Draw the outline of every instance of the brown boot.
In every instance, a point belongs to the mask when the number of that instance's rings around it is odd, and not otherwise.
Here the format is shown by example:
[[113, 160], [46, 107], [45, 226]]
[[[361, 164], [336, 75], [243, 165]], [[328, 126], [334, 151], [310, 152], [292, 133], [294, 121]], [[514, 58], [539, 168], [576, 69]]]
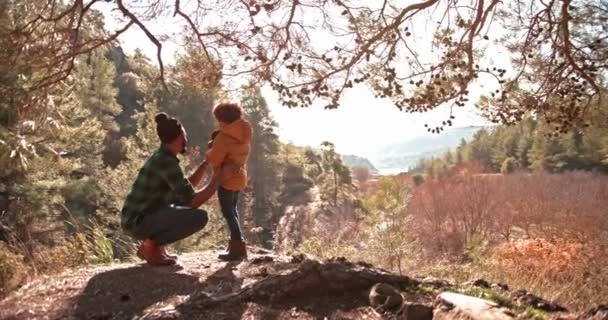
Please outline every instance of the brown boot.
[[177, 255], [173, 255], [168, 253], [165, 246], [158, 246], [160, 253], [167, 258], [175, 260], [177, 259]]
[[137, 255], [139, 257], [147, 262], [151, 265], [172, 265], [176, 263], [176, 260], [167, 257], [163, 255], [159, 247], [155, 243], [152, 239], [147, 239], [143, 241], [138, 250]]
[[230, 261], [243, 260], [247, 259], [247, 255], [246, 246], [245, 242], [241, 240], [231, 240], [230, 242], [228, 254], [223, 254], [218, 256], [219, 260]]
[[222, 259], [221, 258], [221, 257], [226, 255], [230, 252], [231, 248], [230, 250], [232, 244], [232, 240], [229, 240], [228, 244], [226, 248], [226, 252], [222, 254], [218, 255], [218, 258]]

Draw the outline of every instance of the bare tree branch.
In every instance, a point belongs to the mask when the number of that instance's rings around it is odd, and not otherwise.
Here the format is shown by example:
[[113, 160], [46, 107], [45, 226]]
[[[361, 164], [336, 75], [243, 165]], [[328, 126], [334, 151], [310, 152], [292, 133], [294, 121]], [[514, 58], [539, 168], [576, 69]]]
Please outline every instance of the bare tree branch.
[[164, 76], [165, 72], [164, 64], [162, 58], [162, 44], [148, 29], [138, 18], [123, 5], [123, 0], [116, 0], [117, 5], [121, 12], [140, 28], [144, 32], [148, 38], [157, 48], [157, 60], [159, 64], [160, 73], [159, 78], [165, 90], [168, 90], [165, 80]]
[[[144, 33], [148, 41], [155, 46], [160, 72], [159, 80], [165, 88], [165, 64], [162, 58], [164, 36], [152, 33], [151, 24], [165, 18], [187, 31], [182, 40], [199, 49], [211, 66], [225, 80], [238, 79], [240, 83], [268, 84], [279, 93], [280, 102], [289, 107], [306, 107], [318, 100], [335, 109], [346, 90], [363, 83], [378, 97], [391, 99], [399, 109], [409, 112], [425, 112], [436, 108], [471, 105], [468, 92], [482, 92], [485, 96], [475, 104], [492, 120], [505, 123], [517, 121], [527, 114], [538, 115], [565, 128], [581, 123], [586, 105], [606, 90], [608, 41], [608, 5], [602, 2], [562, 0], [507, 1], [491, 0], [422, 0], [408, 4], [393, 0], [386, 0], [363, 4], [354, 0], [304, 0], [274, 1], [240, 0], [184, 2], [180, 0], [150, 1], [134, 6], [132, 0], [116, 0], [113, 7], [126, 18], [126, 25], [111, 35], [84, 35], [83, 30], [98, 0], [76, 0], [66, 6], [55, 0], [44, 3], [27, 4], [33, 13], [23, 22], [16, 23], [11, 35], [16, 48], [6, 60], [18, 63], [26, 59], [37, 75], [31, 91], [41, 90], [65, 80], [71, 72], [76, 57], [113, 41], [135, 24]], [[492, 61], [494, 49], [509, 54], [499, 65]], [[444, 130], [442, 125], [428, 129], [433, 132]]]

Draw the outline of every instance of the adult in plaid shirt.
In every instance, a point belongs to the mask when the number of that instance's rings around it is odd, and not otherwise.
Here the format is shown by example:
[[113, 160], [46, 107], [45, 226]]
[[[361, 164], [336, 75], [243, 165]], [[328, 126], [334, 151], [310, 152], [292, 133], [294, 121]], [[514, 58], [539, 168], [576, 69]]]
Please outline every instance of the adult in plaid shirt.
[[208, 163], [204, 161], [190, 177], [186, 178], [179, 164], [177, 154], [186, 152], [187, 140], [187, 135], [180, 122], [164, 113], [158, 113], [155, 118], [158, 135], [162, 145], [153, 153], [140, 170], [138, 175], [124, 203], [121, 215], [121, 223], [124, 230], [138, 240], [143, 240], [138, 250], [138, 256], [153, 265], [170, 265], [176, 263], [176, 256], [168, 255], [164, 246], [187, 237], [204, 228], [208, 221], [208, 215], [206, 211], [198, 208], [214, 194], [221, 183], [237, 174], [239, 170], [238, 166], [228, 163], [222, 167], [221, 174], [214, 177], [205, 188], [198, 192], [192, 187], [200, 184], [207, 170]]

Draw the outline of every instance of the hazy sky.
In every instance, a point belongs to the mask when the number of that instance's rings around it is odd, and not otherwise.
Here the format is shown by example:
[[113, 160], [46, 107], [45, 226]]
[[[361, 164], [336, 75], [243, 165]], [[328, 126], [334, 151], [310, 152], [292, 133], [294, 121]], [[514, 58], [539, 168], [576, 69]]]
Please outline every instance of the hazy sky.
[[[429, 134], [424, 126], [425, 122], [432, 126], [440, 125], [442, 121], [449, 118], [449, 109], [442, 108], [423, 114], [411, 114], [399, 111], [389, 99], [376, 99], [371, 91], [362, 84], [346, 91], [338, 109], [325, 111], [320, 103], [307, 108], [290, 109], [279, 104], [276, 93], [267, 87], [262, 90], [274, 117], [279, 124], [279, 135], [282, 142], [292, 142], [297, 145], [308, 145], [317, 146], [323, 141], [332, 141], [339, 152], [364, 155], [371, 149], [379, 145], [407, 140], [422, 135]], [[156, 63], [156, 48], [139, 29], [134, 26], [119, 38], [125, 51], [131, 54], [137, 47], [148, 55], [153, 63]], [[472, 106], [454, 109], [455, 120], [454, 127], [488, 124], [485, 120], [479, 116]], [[159, 22], [149, 26], [155, 34], [164, 34], [174, 39], [179, 38], [174, 24]], [[168, 39], [163, 44], [163, 61], [169, 64], [180, 47], [179, 43]], [[111, 30], [116, 30], [121, 24], [116, 23], [115, 17], [121, 15], [116, 13], [110, 14], [108, 4], [102, 2], [95, 8], [102, 11], [106, 17], [106, 25]]]
[[[380, 145], [408, 140], [421, 135], [429, 134], [424, 126], [425, 123], [437, 125], [449, 117], [448, 109], [437, 110], [423, 114], [411, 114], [399, 111], [388, 99], [376, 99], [371, 92], [363, 86], [358, 86], [348, 91], [341, 101], [341, 105], [338, 109], [330, 110], [325, 110], [319, 105], [308, 108], [289, 109], [280, 105], [276, 98], [276, 94], [271, 90], [262, 90], [271, 108], [273, 115], [280, 125], [279, 133], [282, 140], [286, 142], [291, 141], [297, 145], [316, 145], [325, 140], [333, 142], [336, 146], [339, 152], [364, 155], [371, 149]], [[455, 110], [456, 120], [455, 126], [481, 125], [486, 124], [484, 120], [475, 114], [475, 110], [466, 107]]]

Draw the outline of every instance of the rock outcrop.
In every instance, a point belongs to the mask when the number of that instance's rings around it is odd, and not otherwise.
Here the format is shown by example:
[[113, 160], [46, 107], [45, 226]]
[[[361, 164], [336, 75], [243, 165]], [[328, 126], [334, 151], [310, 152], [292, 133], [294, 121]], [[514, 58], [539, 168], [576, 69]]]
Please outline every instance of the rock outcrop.
[[[180, 255], [178, 267], [153, 267], [138, 263], [128, 263], [77, 270], [51, 276], [45, 276], [27, 285], [0, 302], [0, 319], [279, 319], [401, 319], [414, 320], [449, 319], [497, 319], [501, 320], [532, 318], [520, 308], [508, 308], [517, 305], [517, 298], [506, 304], [463, 295], [464, 290], [440, 279], [416, 278], [389, 273], [364, 263], [354, 263], [338, 258], [322, 262], [303, 255], [285, 256], [254, 248], [249, 260], [240, 262], [221, 262], [216, 259], [217, 252], [212, 251]], [[566, 313], [560, 308], [542, 311], [531, 305], [527, 307], [556, 319], [604, 319], [608, 313], [604, 305], [579, 315]], [[503, 287], [479, 281], [470, 285], [489, 290]], [[502, 296], [508, 296], [509, 292], [505, 291]]]

